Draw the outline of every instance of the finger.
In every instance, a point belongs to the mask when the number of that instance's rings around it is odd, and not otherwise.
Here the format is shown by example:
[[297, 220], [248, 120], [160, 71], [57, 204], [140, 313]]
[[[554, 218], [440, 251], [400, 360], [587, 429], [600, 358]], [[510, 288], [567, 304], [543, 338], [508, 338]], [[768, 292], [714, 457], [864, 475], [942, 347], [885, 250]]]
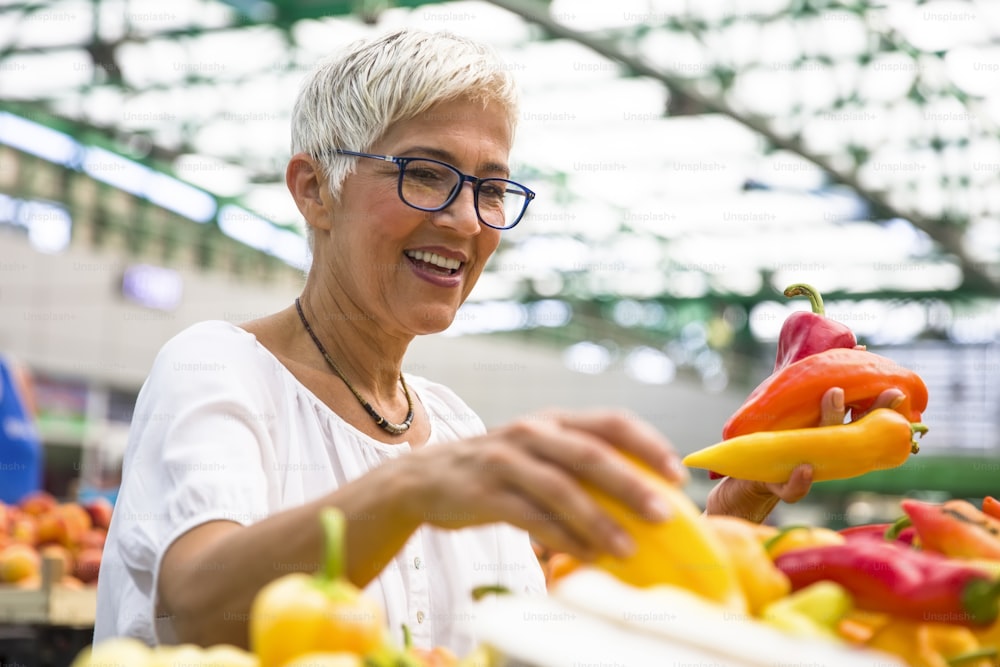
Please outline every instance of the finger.
[[536, 504], [529, 499], [515, 494], [498, 494], [492, 510], [498, 521], [504, 521], [531, 533], [532, 537], [548, 552], [566, 552], [583, 561], [590, 562], [596, 558], [599, 550], [583, 541], [580, 536], [573, 532], [559, 514], [555, 513]]
[[673, 445], [652, 424], [632, 413], [622, 410], [594, 410], [585, 412], [569, 413], [552, 413], [557, 422], [566, 427], [586, 431], [618, 449], [644, 462], [655, 471], [675, 483], [683, 484], [688, 481], [689, 475]]
[[825, 392], [821, 400], [821, 415], [820, 426], [825, 426], [843, 424], [846, 414], [844, 391], [838, 387], [834, 387]]
[[659, 521], [667, 518], [671, 512], [659, 490], [647, 476], [638, 470], [611, 444], [589, 431], [572, 428], [565, 428], [553, 422], [530, 426], [516, 436], [534, 455], [549, 461], [580, 480], [588, 482], [609, 496], [623, 503], [634, 512], [650, 521]]
[[[502, 466], [495, 466], [509, 492], [526, 500], [536, 509], [533, 514], [504, 518], [504, 520], [518, 525], [553, 524], [564, 534], [576, 542], [575, 554], [591, 560], [597, 552], [609, 552], [621, 556], [629, 555], [633, 548], [632, 539], [623, 528], [602, 509], [572, 474], [563, 468], [532, 456], [531, 453], [508, 447], [503, 456], [506, 461]], [[531, 533], [535, 528], [527, 528]]]
[[905, 394], [900, 390], [896, 388], [891, 388], [883, 391], [872, 401], [866, 406], [852, 406], [851, 410], [852, 416], [852, 421], [856, 421], [867, 414], [876, 409], [883, 408], [895, 409], [905, 398]]
[[814, 471], [811, 465], [803, 464], [794, 469], [788, 481], [782, 484], [769, 484], [767, 489], [783, 501], [787, 503], [794, 503], [804, 498], [810, 491], [814, 475]]

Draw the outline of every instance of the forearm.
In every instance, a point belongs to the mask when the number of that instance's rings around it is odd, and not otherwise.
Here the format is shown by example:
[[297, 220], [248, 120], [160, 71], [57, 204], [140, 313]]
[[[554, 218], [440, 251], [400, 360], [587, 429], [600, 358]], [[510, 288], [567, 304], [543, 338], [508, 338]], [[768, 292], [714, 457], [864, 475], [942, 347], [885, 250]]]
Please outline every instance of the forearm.
[[171, 614], [180, 640], [204, 645], [226, 643], [246, 647], [248, 643], [248, 620], [253, 599], [262, 587], [276, 578], [296, 571], [313, 572], [319, 568], [323, 555], [324, 537], [318, 514], [324, 506], [337, 506], [346, 517], [345, 560], [347, 578], [360, 588], [368, 584], [403, 546], [419, 524], [399, 510], [406, 497], [405, 481], [380, 469], [315, 501], [274, 515], [250, 526], [222, 530], [208, 537], [206, 542], [196, 538], [187, 544], [174, 543], [190, 554], [181, 552], [168, 569], [166, 558], [160, 576], [161, 605]]

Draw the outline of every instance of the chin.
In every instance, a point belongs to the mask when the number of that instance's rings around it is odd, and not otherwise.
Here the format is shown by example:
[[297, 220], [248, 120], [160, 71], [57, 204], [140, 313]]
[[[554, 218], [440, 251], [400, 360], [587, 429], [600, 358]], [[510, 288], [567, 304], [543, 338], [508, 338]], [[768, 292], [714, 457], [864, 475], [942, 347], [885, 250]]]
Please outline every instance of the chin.
[[449, 328], [456, 318], [456, 310], [451, 308], [441, 309], [434, 308], [426, 310], [420, 317], [415, 327], [418, 334], [428, 334], [439, 333]]

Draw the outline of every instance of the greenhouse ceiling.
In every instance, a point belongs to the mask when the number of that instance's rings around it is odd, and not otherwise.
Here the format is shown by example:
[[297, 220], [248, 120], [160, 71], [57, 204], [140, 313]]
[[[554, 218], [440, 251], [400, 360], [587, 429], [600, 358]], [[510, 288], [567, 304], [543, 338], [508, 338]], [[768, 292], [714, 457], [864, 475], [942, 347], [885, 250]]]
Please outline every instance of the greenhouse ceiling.
[[45, 123], [54, 118], [101, 131], [122, 158], [161, 169], [225, 202], [235, 202], [269, 224], [235, 226], [218, 217], [212, 221], [241, 241], [269, 251], [302, 224], [283, 184], [292, 100], [304, 72], [321, 56], [356, 38], [403, 26], [455, 31], [497, 46], [521, 85], [523, 102], [512, 163], [514, 175], [540, 193], [525, 221], [509, 233], [472, 298], [484, 304], [542, 302], [553, 321], [561, 321], [553, 298], [579, 303], [618, 303], [615, 317], [625, 323], [658, 318], [643, 305], [703, 298], [732, 303], [777, 299], [786, 283], [810, 282], [843, 299], [994, 299], [984, 315], [993, 322], [990, 339], [1000, 330], [1000, 115], [1000, 4], [992, 1], [672, 0], [544, 1], [218, 0], [0, 0], [0, 112], [0, 142], [13, 142], [13, 118]]

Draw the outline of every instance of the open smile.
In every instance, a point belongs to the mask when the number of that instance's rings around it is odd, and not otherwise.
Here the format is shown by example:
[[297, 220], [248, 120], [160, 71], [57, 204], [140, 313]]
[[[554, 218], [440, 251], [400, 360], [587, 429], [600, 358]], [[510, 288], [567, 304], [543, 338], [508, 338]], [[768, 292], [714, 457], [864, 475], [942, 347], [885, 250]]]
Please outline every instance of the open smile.
[[432, 252], [420, 250], [414, 251], [405, 251], [404, 253], [416, 266], [422, 270], [444, 276], [452, 276], [457, 274], [463, 266], [463, 262], [452, 258], [447, 258]]

